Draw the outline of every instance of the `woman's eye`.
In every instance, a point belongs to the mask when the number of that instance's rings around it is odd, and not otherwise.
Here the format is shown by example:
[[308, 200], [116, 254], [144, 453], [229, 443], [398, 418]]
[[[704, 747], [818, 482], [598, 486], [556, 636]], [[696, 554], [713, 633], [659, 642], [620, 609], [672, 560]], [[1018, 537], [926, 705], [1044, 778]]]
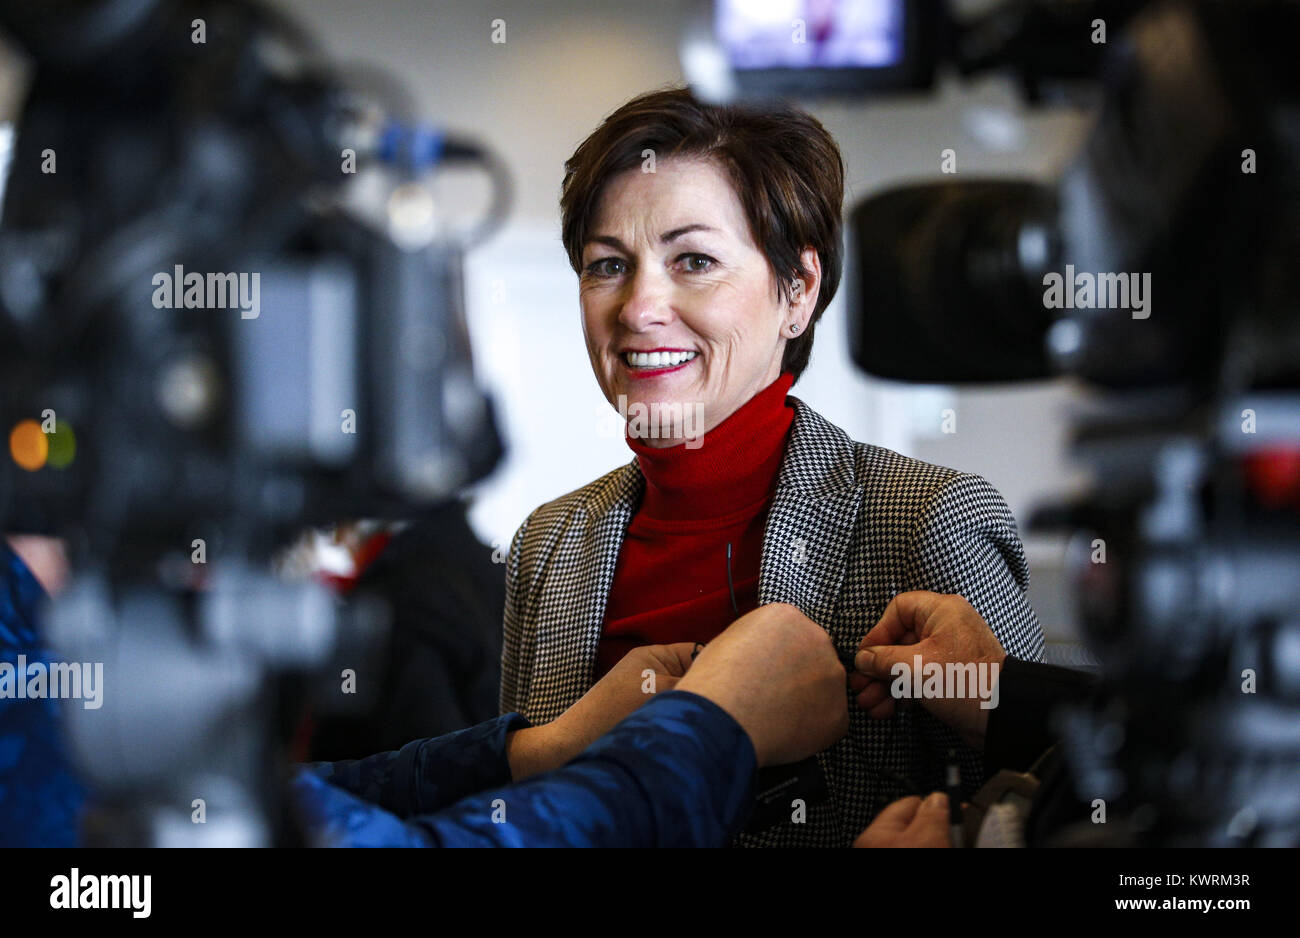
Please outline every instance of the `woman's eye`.
[[608, 265], [621, 265], [624, 263], [621, 259], [612, 257], [606, 257], [593, 262], [586, 267], [586, 271], [597, 276], [613, 276], [623, 272], [620, 270], [616, 271], [610, 270]]
[[703, 272], [709, 270], [714, 262], [713, 258], [702, 254], [683, 254], [678, 260], [685, 260], [685, 269], [689, 272]]

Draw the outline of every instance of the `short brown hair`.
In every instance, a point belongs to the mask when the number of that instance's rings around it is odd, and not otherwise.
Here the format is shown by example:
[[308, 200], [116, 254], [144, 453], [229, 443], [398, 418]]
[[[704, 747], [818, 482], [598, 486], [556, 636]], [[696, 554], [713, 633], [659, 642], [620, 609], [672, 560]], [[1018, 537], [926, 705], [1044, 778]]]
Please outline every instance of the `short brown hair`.
[[696, 100], [687, 88], [676, 87], [639, 95], [610, 114], [566, 162], [561, 195], [562, 239], [574, 271], [581, 274], [582, 252], [600, 195], [611, 177], [641, 164], [647, 148], [660, 160], [672, 157], [703, 157], [717, 160], [729, 177], [750, 226], [750, 234], [775, 274], [779, 300], [789, 300], [794, 279], [805, 273], [799, 258], [804, 247], [812, 246], [819, 254], [822, 271], [819, 294], [805, 332], [787, 342], [781, 369], [799, 377], [809, 361], [815, 326], [837, 290], [842, 270], [842, 211], [844, 167], [838, 145], [817, 119], [793, 105], [709, 105]]

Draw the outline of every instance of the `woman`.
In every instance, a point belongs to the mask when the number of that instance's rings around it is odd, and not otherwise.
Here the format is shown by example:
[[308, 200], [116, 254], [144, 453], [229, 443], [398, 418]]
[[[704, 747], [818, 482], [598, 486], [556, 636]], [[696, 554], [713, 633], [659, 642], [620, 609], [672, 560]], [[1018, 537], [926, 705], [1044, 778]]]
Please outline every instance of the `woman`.
[[[855, 442], [788, 392], [809, 361], [815, 327], [840, 280], [843, 164], [836, 144], [816, 119], [793, 107], [759, 110], [700, 105], [682, 88], [641, 95], [611, 114], [568, 160], [561, 198], [563, 241], [579, 282], [584, 333], [591, 364], [607, 400], [626, 418], [634, 461], [530, 513], [513, 541], [508, 563], [501, 712], [517, 710], [535, 723], [552, 720], [573, 703], [627, 650], [637, 645], [708, 641], [740, 615], [766, 602], [789, 602], [826, 629], [846, 661], [898, 591], [919, 589], [964, 595], [991, 626], [1009, 655], [1040, 659], [1043, 633], [1024, 596], [1029, 575], [1013, 518], [1001, 496], [984, 479]], [[980, 757], [926, 713], [912, 710], [878, 723], [854, 711], [849, 736], [817, 757], [738, 841], [750, 845], [850, 845], [880, 808], [902, 795], [942, 788], [945, 754], [957, 747], [967, 789], [980, 782]]]

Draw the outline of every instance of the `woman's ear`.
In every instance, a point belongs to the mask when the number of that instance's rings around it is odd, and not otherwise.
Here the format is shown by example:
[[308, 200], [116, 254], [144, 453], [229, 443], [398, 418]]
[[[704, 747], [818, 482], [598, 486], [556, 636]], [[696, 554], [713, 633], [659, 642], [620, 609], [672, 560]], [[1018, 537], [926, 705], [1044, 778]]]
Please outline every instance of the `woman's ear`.
[[792, 280], [789, 305], [791, 316], [786, 325], [798, 325], [798, 332], [804, 332], [812, 315], [819, 294], [821, 277], [821, 267], [819, 253], [813, 247], [806, 247], [799, 256], [804, 273]]

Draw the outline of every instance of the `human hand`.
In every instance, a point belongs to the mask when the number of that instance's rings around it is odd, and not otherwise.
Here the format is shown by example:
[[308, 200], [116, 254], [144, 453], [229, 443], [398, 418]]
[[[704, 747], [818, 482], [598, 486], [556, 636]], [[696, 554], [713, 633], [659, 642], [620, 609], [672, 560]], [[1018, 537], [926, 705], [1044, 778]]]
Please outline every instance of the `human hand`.
[[847, 732], [848, 722], [844, 667], [840, 664], [828, 633], [790, 604], [776, 603], [761, 606], [738, 619], [704, 648], [677, 687], [710, 699], [738, 721], [753, 742], [759, 767], [796, 762], [830, 746]]
[[576, 756], [651, 698], [654, 693], [673, 689], [691, 665], [691, 653], [697, 645], [686, 642], [667, 645], [641, 646], [630, 651], [576, 703], [550, 723], [512, 732], [507, 741], [507, 754], [515, 781], [562, 766]]
[[[858, 706], [874, 719], [885, 719], [895, 714], [898, 703], [890, 693], [895, 666], [901, 664], [912, 670], [915, 656], [921, 656], [923, 669], [932, 661], [941, 665], [975, 663], [997, 666], [992, 681], [1007, 656], [990, 627], [964, 597], [912, 590], [895, 596], [876, 625], [863, 638], [849, 682]], [[958, 733], [967, 745], [982, 750], [989, 712], [975, 693], [960, 696], [921, 697], [921, 704]]]
[[66, 584], [70, 575], [65, 543], [62, 539], [35, 535], [7, 535], [6, 539], [10, 548], [16, 553], [49, 596], [53, 597], [58, 594]]
[[951, 847], [949, 809], [948, 796], [942, 792], [935, 792], [923, 800], [918, 795], [900, 799], [885, 807], [855, 841], [854, 848], [880, 848]]

